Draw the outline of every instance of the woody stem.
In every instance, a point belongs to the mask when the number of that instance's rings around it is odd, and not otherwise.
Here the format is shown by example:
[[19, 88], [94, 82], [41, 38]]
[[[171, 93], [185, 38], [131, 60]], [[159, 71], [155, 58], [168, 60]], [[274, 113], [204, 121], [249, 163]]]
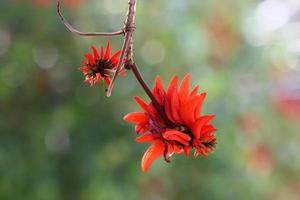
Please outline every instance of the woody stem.
[[107, 91], [107, 97], [110, 97], [112, 92], [113, 87], [117, 77], [124, 63], [124, 59], [128, 60], [125, 57], [130, 45], [131, 40], [132, 42], [133, 33], [135, 30], [135, 20], [136, 10], [137, 0], [128, 0], [128, 8], [127, 15], [125, 23], [124, 30], [125, 34], [123, 44], [121, 50], [121, 55], [116, 70], [113, 75], [112, 79]]

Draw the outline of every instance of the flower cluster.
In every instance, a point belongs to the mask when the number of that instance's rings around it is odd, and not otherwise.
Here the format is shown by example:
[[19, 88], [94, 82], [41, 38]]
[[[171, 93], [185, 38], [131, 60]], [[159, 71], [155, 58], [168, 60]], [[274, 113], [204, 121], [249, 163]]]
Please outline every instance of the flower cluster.
[[154, 106], [153, 102], [146, 103], [138, 97], [134, 97], [137, 104], [142, 108], [143, 112], [134, 112], [129, 114], [124, 117], [125, 121], [135, 124], [135, 130], [137, 134], [143, 134], [136, 139], [137, 142], [150, 142], [152, 144], [145, 153], [143, 157], [141, 166], [143, 171], [146, 172], [154, 160], [163, 155], [167, 162], [173, 154], [179, 154], [184, 152], [187, 157], [191, 149], [195, 149], [194, 156], [197, 157], [199, 153], [206, 157], [215, 147], [216, 143], [216, 138], [214, 134], [216, 130], [211, 122], [215, 115], [201, 115], [202, 105], [206, 95], [206, 93], [202, 93], [198, 94], [199, 87], [197, 86], [189, 93], [190, 77], [190, 73], [183, 78], [183, 80], [178, 88], [178, 77], [174, 76], [171, 81], [167, 90], [164, 89], [160, 77], [157, 77], [152, 92], [160, 107], [159, 110]]
[[[101, 46], [100, 51], [98, 51], [96, 47], [92, 45], [92, 53], [88, 53], [84, 55], [87, 60], [83, 62], [84, 66], [80, 67], [79, 70], [82, 71], [85, 77], [85, 82], [91, 85], [92, 86], [97, 83], [103, 80], [104, 80], [107, 85], [109, 85], [111, 80], [110, 76], [114, 73], [118, 63], [119, 62], [120, 50], [116, 51], [111, 57], [110, 52], [110, 44], [108, 41], [106, 48], [104, 49], [105, 48]], [[125, 71], [124, 70], [120, 72], [121, 75], [125, 75]]]
[[[191, 77], [188, 73], [178, 85], [178, 75], [173, 77], [166, 91], [159, 76], [157, 76], [152, 92], [144, 81], [135, 63], [121, 68], [120, 74], [125, 76], [125, 69], [131, 69], [137, 79], [151, 100], [149, 104], [145, 102], [138, 96], [133, 97], [143, 111], [139, 112], [133, 112], [126, 115], [123, 119], [127, 122], [135, 124], [135, 132], [139, 135], [136, 139], [137, 142], [149, 142], [151, 145], [144, 154], [141, 165], [142, 171], [146, 172], [151, 165], [158, 157], [163, 156], [166, 161], [170, 162], [171, 155], [184, 153], [188, 157], [191, 150], [194, 149], [194, 158], [200, 154], [206, 157], [215, 148], [216, 142], [215, 129], [211, 122], [215, 115], [202, 115], [201, 112], [206, 93], [199, 93], [199, 86], [194, 87], [190, 92], [189, 90]], [[86, 61], [84, 61], [84, 66], [79, 68], [83, 73], [85, 77], [85, 82], [92, 85], [104, 80], [107, 85], [111, 84], [111, 75], [115, 73], [119, 62], [120, 50], [116, 51], [111, 57], [110, 52], [110, 44], [109, 41], [106, 47], [101, 47], [99, 53], [96, 47], [92, 46], [92, 53], [85, 54]]]

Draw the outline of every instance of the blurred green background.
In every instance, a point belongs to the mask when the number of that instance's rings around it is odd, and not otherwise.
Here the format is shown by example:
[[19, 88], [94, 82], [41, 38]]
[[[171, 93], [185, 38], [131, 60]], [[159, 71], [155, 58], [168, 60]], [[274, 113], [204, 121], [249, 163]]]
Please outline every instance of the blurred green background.
[[[107, 39], [74, 36], [65, 29], [58, 19], [54, 0], [0, 0], [0, 199], [7, 200], [141, 200], [191, 200], [238, 199], [295, 200], [300, 199], [300, 103], [300, 0], [223, 0], [139, 0], [135, 38], [135, 58], [148, 83], [152, 85], [156, 75], [160, 73], [165, 85], [175, 73], [182, 77], [188, 72], [192, 72], [193, 85], [199, 84], [208, 94], [205, 104], [205, 113], [215, 113], [218, 141], [217, 149], [207, 158], [185, 158], [183, 154], [175, 156], [171, 164], [165, 163], [162, 158], [158, 159], [146, 174], [141, 172], [140, 161], [148, 145], [134, 142], [136, 136], [133, 126], [122, 121], [123, 115], [139, 109], [132, 99], [135, 94], [147, 98], [131, 74], [118, 79], [111, 98], [105, 98], [105, 85], [90, 87], [83, 83], [83, 75], [76, 69], [81, 66], [83, 54], [89, 51], [91, 45], [105, 45]], [[127, 0], [63, 0], [63, 11], [67, 19], [81, 31], [113, 31], [122, 26], [127, 7]], [[122, 41], [121, 37], [110, 38], [113, 50], [120, 48]]]

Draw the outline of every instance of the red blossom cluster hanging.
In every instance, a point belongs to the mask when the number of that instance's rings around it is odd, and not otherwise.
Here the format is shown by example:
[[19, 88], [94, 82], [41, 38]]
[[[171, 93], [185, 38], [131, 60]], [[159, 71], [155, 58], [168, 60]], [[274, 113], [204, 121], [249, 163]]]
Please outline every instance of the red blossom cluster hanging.
[[184, 152], [187, 157], [191, 149], [195, 148], [194, 156], [197, 157], [199, 153], [206, 157], [215, 147], [216, 139], [214, 133], [216, 129], [210, 123], [214, 116], [215, 115], [201, 115], [202, 105], [206, 95], [206, 93], [202, 93], [198, 94], [199, 87], [197, 86], [189, 93], [190, 77], [188, 73], [182, 81], [178, 89], [178, 77], [174, 76], [169, 85], [168, 89], [165, 91], [159, 76], [157, 77], [152, 91], [154, 96], [157, 100], [164, 114], [162, 117], [151, 102], [149, 105], [138, 97], [134, 97], [137, 104], [142, 108], [143, 112], [134, 112], [129, 114], [124, 117], [125, 121], [136, 124], [135, 128], [136, 134], [143, 134], [136, 139], [137, 142], [150, 142], [152, 144], [145, 153], [142, 160], [142, 170], [145, 172], [156, 158], [163, 155], [167, 161], [174, 154], [179, 154]]
[[125, 69], [132, 71], [135, 77], [150, 99], [151, 103], [146, 103], [139, 97], [133, 97], [142, 110], [141, 112], [133, 112], [126, 115], [123, 119], [127, 122], [135, 124], [135, 132], [139, 135], [136, 140], [138, 142], [149, 142], [151, 145], [144, 154], [142, 161], [142, 171], [146, 172], [151, 165], [158, 157], [163, 156], [166, 161], [170, 162], [171, 155], [184, 153], [187, 157], [193, 148], [195, 158], [200, 154], [206, 157], [210, 152], [214, 150], [216, 144], [215, 127], [210, 123], [215, 115], [205, 115], [201, 114], [202, 108], [206, 93], [199, 93], [199, 86], [194, 87], [190, 92], [190, 81], [191, 77], [188, 73], [178, 85], [178, 75], [176, 75], [172, 78], [167, 89], [165, 89], [159, 76], [156, 79], [152, 91], [145, 82], [138, 68], [133, 59], [133, 33], [135, 29], [134, 20], [135, 22], [136, 4], [137, 0], [128, 0], [128, 11], [124, 27], [119, 31], [110, 33], [96, 32], [81, 32], [72, 27], [65, 19], [60, 12], [58, 2], [58, 14], [63, 23], [69, 31], [76, 34], [86, 36], [113, 36], [124, 35], [124, 41], [121, 49], [111, 55], [109, 41], [106, 47], [100, 47], [100, 51], [94, 46], [92, 46], [92, 53], [85, 54], [86, 61], [83, 62], [84, 66], [79, 68], [84, 74], [86, 83], [93, 85], [104, 80], [108, 87], [107, 96], [110, 96], [115, 80], [118, 75], [125, 75]]
[[[84, 66], [80, 67], [79, 70], [82, 71], [85, 77], [85, 82], [91, 85], [92, 86], [97, 83], [103, 80], [105, 81], [107, 85], [109, 85], [111, 80], [110, 76], [112, 75], [119, 61], [120, 52], [122, 52], [120, 50], [116, 51], [111, 57], [110, 52], [110, 43], [108, 42], [106, 47], [104, 51], [104, 47], [100, 46], [100, 51], [98, 52], [97, 48], [94, 46], [91, 47], [92, 51], [92, 54], [88, 53], [84, 55], [87, 60], [83, 62]], [[125, 75], [125, 71], [121, 71], [120, 73], [121, 75]]]

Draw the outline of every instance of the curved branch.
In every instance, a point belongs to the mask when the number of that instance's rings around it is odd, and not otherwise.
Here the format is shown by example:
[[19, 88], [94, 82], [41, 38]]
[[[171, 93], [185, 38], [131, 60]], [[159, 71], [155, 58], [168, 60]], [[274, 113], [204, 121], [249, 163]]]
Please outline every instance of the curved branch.
[[58, 0], [57, 5], [57, 13], [61, 21], [68, 30], [73, 33], [82, 36], [113, 36], [124, 35], [124, 30], [120, 30], [115, 32], [83, 32], [79, 31], [72, 27], [69, 22], [65, 19], [60, 10], [60, 3]]
[[128, 7], [127, 16], [125, 24], [124, 33], [125, 31], [125, 36], [122, 48], [121, 53], [120, 59], [115, 72], [109, 85], [107, 92], [107, 97], [110, 97], [114, 86], [114, 84], [118, 75], [118, 74], [123, 66], [122, 64], [124, 64], [124, 59], [129, 48], [130, 44], [130, 43], [132, 40], [133, 33], [135, 30], [135, 20], [136, 8], [137, 0], [128, 0]]

